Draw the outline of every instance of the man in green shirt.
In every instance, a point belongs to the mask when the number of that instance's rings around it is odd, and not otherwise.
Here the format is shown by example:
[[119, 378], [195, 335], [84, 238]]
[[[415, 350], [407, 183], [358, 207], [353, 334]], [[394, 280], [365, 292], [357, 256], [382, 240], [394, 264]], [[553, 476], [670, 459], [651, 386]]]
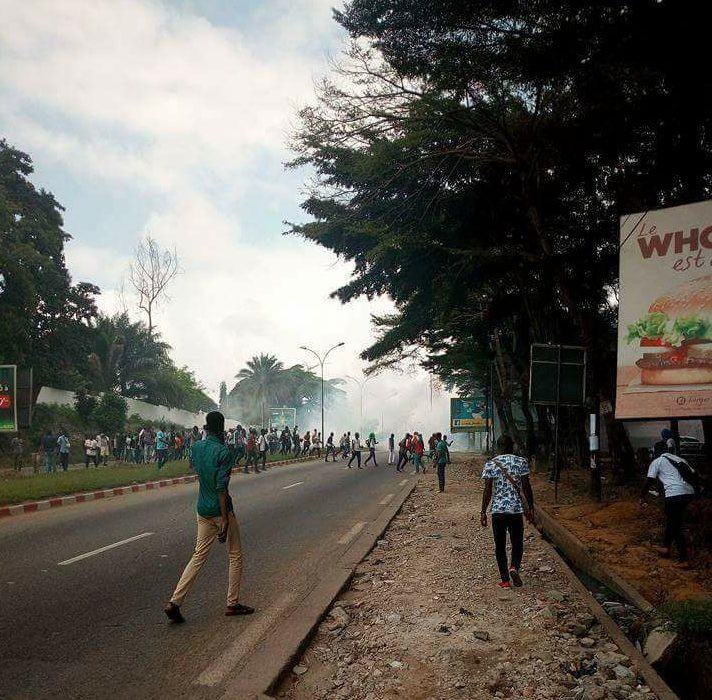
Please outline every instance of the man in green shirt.
[[197, 539], [194, 554], [186, 567], [164, 612], [171, 621], [179, 623], [184, 621], [180, 608], [194, 581], [208, 557], [211, 548], [216, 539], [227, 543], [229, 566], [229, 575], [226, 616], [253, 614], [254, 608], [238, 603], [241, 575], [242, 557], [239, 531], [228, 489], [233, 460], [224, 442], [224, 415], [214, 410], [206, 415], [206, 439], [197, 442], [192, 448], [191, 465], [198, 477], [199, 491], [197, 506]]

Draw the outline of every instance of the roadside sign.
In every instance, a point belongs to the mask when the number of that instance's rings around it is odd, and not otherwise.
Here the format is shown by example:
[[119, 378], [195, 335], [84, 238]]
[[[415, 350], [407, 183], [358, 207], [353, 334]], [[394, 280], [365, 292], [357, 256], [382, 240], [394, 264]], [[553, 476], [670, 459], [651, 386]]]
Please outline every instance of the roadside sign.
[[485, 396], [464, 398], [450, 398], [450, 429], [452, 433], [463, 432], [486, 432], [488, 427], [488, 419], [487, 402]]
[[296, 423], [296, 408], [283, 407], [281, 408], [269, 408], [269, 428], [283, 428], [286, 426], [293, 427]]
[[585, 399], [586, 351], [584, 347], [541, 344], [531, 344], [530, 391], [530, 403], [550, 405], [582, 405]]
[[14, 365], [0, 365], [0, 431], [5, 432], [17, 432], [17, 385], [16, 381], [17, 373], [17, 367]]

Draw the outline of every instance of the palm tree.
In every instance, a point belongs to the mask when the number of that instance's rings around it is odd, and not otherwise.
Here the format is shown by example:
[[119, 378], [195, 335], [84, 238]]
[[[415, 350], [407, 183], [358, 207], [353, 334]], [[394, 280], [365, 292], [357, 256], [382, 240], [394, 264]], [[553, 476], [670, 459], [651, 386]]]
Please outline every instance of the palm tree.
[[262, 353], [258, 356], [254, 356], [246, 363], [246, 367], [240, 370], [236, 376], [240, 384], [245, 384], [253, 393], [260, 404], [261, 410], [261, 425], [265, 426], [265, 414], [268, 401], [272, 401], [277, 392], [283, 370], [283, 364], [273, 355]]

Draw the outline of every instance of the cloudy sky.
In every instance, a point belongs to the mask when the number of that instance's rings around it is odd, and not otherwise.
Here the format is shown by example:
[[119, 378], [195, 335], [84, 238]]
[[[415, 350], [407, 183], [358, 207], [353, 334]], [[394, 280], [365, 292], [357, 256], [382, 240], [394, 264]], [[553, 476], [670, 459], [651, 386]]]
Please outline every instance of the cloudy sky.
[[[73, 239], [67, 246], [67, 262], [75, 281], [91, 281], [102, 287], [101, 308], [110, 313], [118, 308], [117, 290], [139, 239], [148, 232], [163, 245], [177, 248], [182, 272], [169, 289], [170, 301], [160, 308], [155, 320], [178, 365], [189, 365], [214, 396], [221, 380], [229, 381], [247, 359], [260, 352], [271, 352], [288, 364], [307, 361], [302, 344], [322, 350], [343, 340], [348, 344], [331, 355], [328, 375], [359, 375], [363, 367], [357, 355], [371, 340], [370, 314], [389, 309], [388, 300], [341, 305], [327, 295], [347, 280], [351, 267], [324, 250], [283, 234], [285, 220], [303, 220], [299, 206], [308, 172], [285, 171], [283, 164], [290, 156], [286, 145], [298, 107], [313, 100], [315, 81], [329, 70], [329, 58], [338, 57], [346, 37], [332, 18], [331, 0], [0, 0], [0, 135], [34, 158], [36, 184], [52, 191], [66, 208], [65, 225]], [[369, 382], [372, 413], [390, 395], [394, 424], [444, 418], [445, 396], [437, 397], [431, 413], [427, 377], [387, 374]]]

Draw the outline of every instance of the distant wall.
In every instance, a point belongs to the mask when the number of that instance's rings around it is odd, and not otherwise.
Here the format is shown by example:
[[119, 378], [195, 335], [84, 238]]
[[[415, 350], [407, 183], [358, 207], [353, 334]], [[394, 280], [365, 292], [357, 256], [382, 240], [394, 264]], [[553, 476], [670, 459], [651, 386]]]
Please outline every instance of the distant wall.
[[[128, 415], [138, 414], [142, 418], [153, 421], [164, 421], [168, 424], [172, 424], [189, 428], [195, 425], [202, 429], [205, 421], [205, 412], [193, 413], [180, 409], [151, 404], [141, 401], [125, 397], [128, 407]], [[75, 396], [74, 392], [43, 386], [40, 390], [37, 400], [37, 404], [56, 404], [74, 407]], [[235, 427], [239, 421], [226, 419], [225, 423], [227, 428]]]

